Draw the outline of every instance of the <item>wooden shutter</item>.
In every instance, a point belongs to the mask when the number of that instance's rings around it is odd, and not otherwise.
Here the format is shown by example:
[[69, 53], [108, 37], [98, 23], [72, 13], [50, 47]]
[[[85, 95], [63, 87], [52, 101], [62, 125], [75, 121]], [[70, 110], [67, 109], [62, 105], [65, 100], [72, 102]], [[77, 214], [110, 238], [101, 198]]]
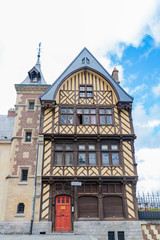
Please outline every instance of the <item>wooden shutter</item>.
[[98, 201], [97, 197], [89, 196], [83, 196], [78, 199], [78, 208], [79, 218], [84, 218], [93, 217], [98, 218]]
[[110, 196], [108, 197], [104, 197], [103, 200], [104, 216], [105, 218], [110, 217], [123, 217], [123, 202], [121, 197], [115, 196]]

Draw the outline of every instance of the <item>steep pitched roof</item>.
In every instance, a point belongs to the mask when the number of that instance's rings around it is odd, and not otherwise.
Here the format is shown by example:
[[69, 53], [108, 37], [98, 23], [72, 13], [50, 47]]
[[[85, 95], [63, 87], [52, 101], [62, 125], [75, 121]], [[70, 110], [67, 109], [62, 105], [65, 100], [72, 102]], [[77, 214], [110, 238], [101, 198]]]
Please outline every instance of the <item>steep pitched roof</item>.
[[133, 100], [133, 98], [126, 93], [123, 89], [112, 77], [106, 70], [98, 61], [88, 50], [87, 48], [84, 48], [79, 54], [73, 61], [65, 70], [59, 77], [51, 86], [47, 91], [40, 96], [40, 99], [45, 101], [49, 100], [50, 101], [55, 100], [56, 91], [57, 89], [65, 79], [75, 72], [80, 70], [84, 68], [86, 68], [98, 73], [108, 81], [114, 89], [117, 94], [117, 96], [119, 100], [119, 102], [132, 102]]
[[[21, 84], [24, 85], [47, 85], [47, 84], [42, 73], [41, 69], [41, 65], [36, 63], [36, 64], [28, 73], [28, 75], [25, 79]], [[40, 75], [40, 77], [38, 81], [36, 82], [31, 82], [31, 80], [29, 76], [29, 73], [33, 71], [34, 71], [34, 68]]]

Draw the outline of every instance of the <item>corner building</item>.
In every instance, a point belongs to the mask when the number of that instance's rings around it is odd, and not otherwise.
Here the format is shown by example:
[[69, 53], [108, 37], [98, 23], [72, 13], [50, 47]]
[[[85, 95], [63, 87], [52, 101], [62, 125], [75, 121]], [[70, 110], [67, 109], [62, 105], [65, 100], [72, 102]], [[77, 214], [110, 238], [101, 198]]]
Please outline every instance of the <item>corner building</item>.
[[[118, 83], [118, 72], [115, 68], [111, 76], [85, 47], [84, 48], [76, 58], [45, 93], [40, 96], [41, 107], [42, 111], [41, 116], [41, 124], [39, 138], [39, 152], [35, 214], [35, 225], [40, 219], [41, 231], [74, 231], [77, 233], [84, 233], [86, 231], [91, 234], [95, 231], [102, 231], [104, 225], [109, 226], [112, 222], [116, 227], [118, 223], [120, 231], [129, 231], [129, 226], [138, 220], [137, 209], [136, 191], [137, 173], [134, 155], [134, 141], [135, 137], [131, 115], [133, 98], [126, 93]], [[73, 182], [81, 182], [82, 186], [75, 186]], [[99, 223], [100, 229], [96, 228]]]

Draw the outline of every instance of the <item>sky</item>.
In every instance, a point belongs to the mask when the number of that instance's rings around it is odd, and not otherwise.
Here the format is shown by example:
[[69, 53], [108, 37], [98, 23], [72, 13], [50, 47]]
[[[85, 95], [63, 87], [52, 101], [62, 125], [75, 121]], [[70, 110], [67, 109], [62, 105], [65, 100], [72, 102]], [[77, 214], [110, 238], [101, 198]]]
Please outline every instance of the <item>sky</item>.
[[139, 179], [137, 189], [141, 192], [151, 192], [160, 191], [160, 81], [160, 0], [79, 0], [18, 0], [0, 0], [0, 81], [1, 85], [0, 90], [0, 114], [6, 115], [9, 108], [13, 108], [16, 101], [16, 93], [14, 85], [22, 82], [26, 77], [29, 70], [35, 65], [37, 58], [37, 49], [40, 41], [42, 45], [41, 60], [42, 72], [48, 84], [52, 84], [85, 46], [107, 70], [111, 74], [115, 66], [119, 71], [120, 84], [130, 95], [134, 97], [133, 110], [133, 118], [135, 131], [137, 138], [135, 142], [135, 154], [138, 165], [138, 171]]

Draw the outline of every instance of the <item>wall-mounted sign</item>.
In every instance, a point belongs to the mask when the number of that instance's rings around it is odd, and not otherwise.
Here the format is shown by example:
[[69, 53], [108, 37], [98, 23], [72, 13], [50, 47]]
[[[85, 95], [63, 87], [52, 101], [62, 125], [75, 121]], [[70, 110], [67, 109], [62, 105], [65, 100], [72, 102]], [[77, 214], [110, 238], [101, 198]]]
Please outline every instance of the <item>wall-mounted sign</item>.
[[71, 186], [82, 186], [82, 182], [71, 182]]

